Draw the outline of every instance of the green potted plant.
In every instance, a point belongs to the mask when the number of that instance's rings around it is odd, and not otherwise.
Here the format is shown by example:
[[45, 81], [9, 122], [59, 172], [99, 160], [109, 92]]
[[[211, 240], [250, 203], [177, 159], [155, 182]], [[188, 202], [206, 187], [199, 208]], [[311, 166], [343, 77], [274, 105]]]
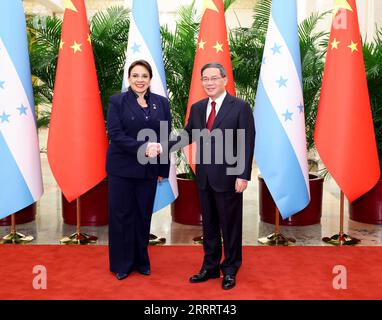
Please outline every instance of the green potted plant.
[[[376, 29], [376, 34], [372, 42], [369, 43], [363, 42], [363, 51], [370, 99], [376, 140], [378, 150], [380, 167], [382, 172], [382, 28]], [[382, 224], [382, 181], [381, 178], [374, 188], [349, 205], [349, 214], [351, 219], [360, 222], [374, 224]]]
[[[184, 127], [186, 115], [189, 90], [191, 81], [197, 37], [199, 28], [199, 20], [196, 13], [195, 1], [189, 5], [181, 7], [178, 12], [179, 19], [177, 21], [174, 33], [166, 26], [161, 27], [162, 44], [164, 63], [166, 74], [167, 87], [170, 101], [172, 117], [172, 125], [175, 130], [179, 130]], [[171, 212], [173, 221], [179, 223], [193, 225], [199, 225], [201, 221], [201, 211], [199, 203], [199, 198], [194, 173], [188, 164], [185, 155], [182, 150], [177, 150], [176, 155], [177, 179], [179, 195], [177, 199], [171, 204]]]

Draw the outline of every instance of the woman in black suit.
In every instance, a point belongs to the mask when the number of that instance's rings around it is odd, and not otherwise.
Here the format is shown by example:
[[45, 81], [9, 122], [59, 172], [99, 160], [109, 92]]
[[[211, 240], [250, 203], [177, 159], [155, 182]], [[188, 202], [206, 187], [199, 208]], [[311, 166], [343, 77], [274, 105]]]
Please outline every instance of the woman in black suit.
[[[142, 274], [150, 275], [150, 264], [148, 252], [149, 237], [151, 218], [156, 190], [157, 182], [168, 177], [169, 171], [168, 160], [165, 165], [159, 163], [159, 148], [157, 144], [159, 140], [160, 126], [167, 123], [169, 132], [171, 128], [171, 118], [168, 98], [150, 92], [150, 82], [152, 78], [152, 69], [149, 63], [143, 60], [137, 60], [130, 65], [128, 72], [128, 78], [130, 86], [127, 92], [115, 95], [110, 98], [107, 119], [108, 132], [110, 143], [108, 147], [106, 169], [108, 174], [109, 188], [109, 251], [110, 271], [116, 274], [117, 279], [121, 280], [127, 277], [131, 271], [137, 271]], [[156, 134], [156, 138], [151, 137], [145, 141], [140, 141], [138, 134], [142, 129], [150, 129]], [[141, 164], [150, 157], [150, 163]]]

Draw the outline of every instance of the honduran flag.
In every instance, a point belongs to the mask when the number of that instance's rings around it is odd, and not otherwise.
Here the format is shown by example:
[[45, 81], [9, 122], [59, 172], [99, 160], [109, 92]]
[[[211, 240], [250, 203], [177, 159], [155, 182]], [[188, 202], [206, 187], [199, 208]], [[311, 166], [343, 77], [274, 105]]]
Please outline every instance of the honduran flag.
[[0, 0], [0, 7], [0, 219], [18, 211], [39, 200], [43, 192], [39, 147], [34, 110], [34, 103], [29, 60], [25, 18], [24, 12], [21, 0]]
[[263, 61], [260, 74], [255, 103], [254, 114], [256, 131], [255, 152], [255, 157], [262, 176], [283, 218], [287, 218], [305, 208], [310, 201], [304, 111], [302, 88], [302, 77], [298, 36], [296, 5], [296, 0], [273, 0], [263, 57]]
[[[167, 97], [167, 89], [162, 55], [160, 31], [158, 9], [156, 0], [134, 0], [132, 8], [132, 16], [130, 21], [130, 25], [124, 77], [122, 90], [124, 91], [128, 85], [128, 69], [132, 62], [141, 59], [148, 61], [152, 68], [153, 76], [150, 87], [151, 92]], [[166, 206], [175, 200], [178, 195], [175, 161], [174, 154], [171, 154], [171, 161], [169, 177], [158, 184], [154, 204], [154, 212], [159, 210]]]

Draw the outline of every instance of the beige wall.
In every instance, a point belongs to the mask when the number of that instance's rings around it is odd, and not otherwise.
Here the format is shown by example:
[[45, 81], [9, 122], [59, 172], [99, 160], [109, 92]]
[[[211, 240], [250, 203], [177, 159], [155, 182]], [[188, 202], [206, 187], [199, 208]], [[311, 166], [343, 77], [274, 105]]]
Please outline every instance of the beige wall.
[[[358, 9], [360, 27], [363, 36], [369, 39], [373, 37], [376, 23], [382, 28], [382, 0], [356, 0]], [[233, 28], [239, 26], [247, 27], [252, 24], [253, 8], [257, 0], [237, 0], [226, 13], [228, 28]], [[158, 0], [158, 6], [160, 13], [160, 22], [162, 25], [167, 24], [170, 28], [174, 28], [178, 9], [180, 5], [189, 4], [193, 0]], [[61, 11], [58, 15], [62, 16], [62, 0], [24, 0], [24, 5], [27, 12], [31, 13], [50, 14]], [[301, 21], [315, 11], [323, 12], [332, 9], [334, 4], [335, 0], [297, 0], [299, 21]], [[96, 12], [113, 5], [124, 5], [131, 8], [132, 0], [85, 0], [88, 11], [88, 16], [92, 15]], [[319, 26], [320, 29], [330, 31], [331, 16], [329, 14], [326, 19]], [[203, 0], [196, 0], [197, 7], [200, 8]]]
[[[252, 21], [252, 10], [255, 4], [256, 0], [237, 0], [237, 2], [231, 6], [227, 13], [227, 24], [229, 28], [240, 26], [249, 26]], [[27, 13], [50, 15], [54, 13], [62, 17], [63, 0], [24, 0], [24, 6]], [[158, 0], [158, 8], [160, 12], [160, 21], [161, 25], [167, 24], [171, 28], [175, 27], [177, 12], [180, 6], [190, 4], [193, 0]], [[97, 11], [102, 10], [108, 7], [117, 5], [124, 6], [131, 8], [132, 0], [85, 0], [89, 18]], [[203, 0], [196, 0], [196, 4], [197, 8], [200, 8]]]
[[[375, 28], [375, 24], [378, 24], [379, 27], [382, 27], [382, 0], [356, 0], [359, 20], [360, 29], [363, 37], [367, 37], [367, 39], [371, 39], [374, 35]], [[298, 0], [299, 21], [308, 16], [313, 12], [317, 11], [320, 12], [324, 12], [333, 8], [335, 0]], [[330, 31], [331, 23], [331, 15], [327, 15], [327, 16], [324, 22], [320, 24], [320, 29]]]
[[25, 12], [29, 14], [44, 15], [52, 15], [53, 11], [45, 6], [45, 5], [33, 2], [28, 1], [24, 1], [23, 4]]

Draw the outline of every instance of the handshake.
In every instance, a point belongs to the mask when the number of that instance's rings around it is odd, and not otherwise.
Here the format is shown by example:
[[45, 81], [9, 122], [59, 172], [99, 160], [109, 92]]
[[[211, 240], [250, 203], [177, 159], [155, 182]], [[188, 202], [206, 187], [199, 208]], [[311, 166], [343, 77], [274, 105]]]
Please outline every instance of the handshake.
[[146, 149], [145, 154], [146, 156], [150, 158], [154, 158], [158, 156], [161, 152], [161, 147], [160, 143], [149, 142]]

